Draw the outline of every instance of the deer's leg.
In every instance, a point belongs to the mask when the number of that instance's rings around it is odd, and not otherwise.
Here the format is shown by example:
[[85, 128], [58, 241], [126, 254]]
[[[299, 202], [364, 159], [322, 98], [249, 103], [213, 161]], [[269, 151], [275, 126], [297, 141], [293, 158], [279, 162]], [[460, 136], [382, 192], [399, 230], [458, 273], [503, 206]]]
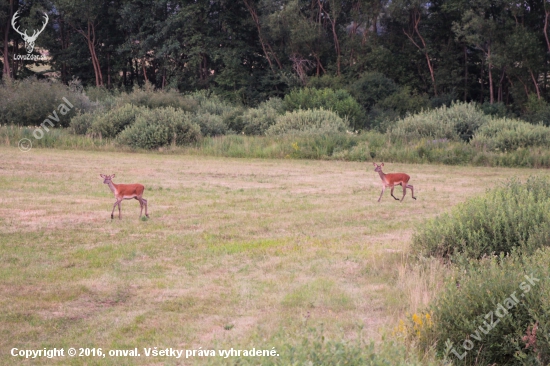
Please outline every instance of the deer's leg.
[[136, 196], [135, 199], [139, 201], [140, 205], [140, 218], [142, 215], [143, 207], [143, 203], [141, 198]]
[[414, 197], [414, 189], [412, 185], [407, 185], [407, 188], [410, 188], [412, 193], [412, 198], [416, 200], [416, 197]]
[[143, 204], [144, 202], [145, 210], [145, 216], [149, 218], [148, 212], [147, 209], [147, 200], [143, 198], [142, 197]]
[[121, 204], [122, 200], [120, 200], [118, 204], [119, 216], [119, 220], [121, 220]]
[[401, 203], [402, 202], [406, 194], [406, 190], [407, 186], [404, 182], [402, 185], [403, 193], [403, 195], [401, 199]]
[[391, 196], [396, 200], [400, 200], [397, 198], [393, 195], [394, 187], [393, 185], [391, 188]]
[[119, 203], [120, 202], [117, 198], [117, 200], [113, 206], [113, 209], [111, 215], [111, 219], [115, 218], [114, 217], [114, 211], [116, 207]]
[[380, 198], [381, 199], [386, 187], [384, 184], [382, 190], [380, 197], [379, 196], [378, 202], [380, 202]]

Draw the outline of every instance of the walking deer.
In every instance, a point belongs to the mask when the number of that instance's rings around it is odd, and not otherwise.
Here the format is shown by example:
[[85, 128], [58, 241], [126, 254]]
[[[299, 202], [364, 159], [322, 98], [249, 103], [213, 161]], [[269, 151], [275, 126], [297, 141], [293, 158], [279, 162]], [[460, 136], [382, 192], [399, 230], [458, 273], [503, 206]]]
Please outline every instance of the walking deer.
[[411, 189], [412, 198], [416, 200], [416, 197], [414, 197], [414, 190], [413, 186], [408, 184], [410, 177], [409, 175], [402, 173], [397, 173], [385, 174], [382, 172], [383, 162], [379, 165], [373, 162], [375, 167], [374, 171], [379, 173], [383, 186], [381, 194], [378, 200], [379, 203], [386, 188], [387, 187], [391, 187], [391, 196], [396, 200], [400, 200], [393, 195], [394, 187], [397, 185], [401, 185], [403, 190], [403, 195], [400, 202], [402, 202], [405, 196], [407, 187]]
[[106, 175], [100, 174], [101, 177], [104, 178], [104, 184], [108, 184], [109, 187], [114, 194], [116, 199], [111, 215], [111, 219], [115, 218], [114, 217], [114, 210], [118, 204], [119, 215], [119, 219], [121, 219], [121, 204], [122, 200], [126, 200], [134, 198], [140, 202], [140, 218], [142, 215], [144, 205], [145, 207], [145, 216], [149, 217], [147, 209], [147, 200], [142, 197], [145, 187], [141, 184], [114, 184], [111, 179], [115, 177], [115, 174], [111, 175]]

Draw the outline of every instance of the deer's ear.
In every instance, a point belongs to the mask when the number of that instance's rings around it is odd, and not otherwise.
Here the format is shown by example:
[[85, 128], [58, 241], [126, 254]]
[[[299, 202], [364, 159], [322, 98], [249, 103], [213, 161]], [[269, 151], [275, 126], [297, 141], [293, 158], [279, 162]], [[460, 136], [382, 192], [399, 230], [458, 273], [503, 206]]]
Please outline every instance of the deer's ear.
[[377, 163], [373, 162], [373, 165], [376, 166], [376, 164]]
[[113, 178], [115, 177], [115, 174], [114, 174], [110, 177]]
[[383, 161], [380, 166], [384, 166], [384, 165]]

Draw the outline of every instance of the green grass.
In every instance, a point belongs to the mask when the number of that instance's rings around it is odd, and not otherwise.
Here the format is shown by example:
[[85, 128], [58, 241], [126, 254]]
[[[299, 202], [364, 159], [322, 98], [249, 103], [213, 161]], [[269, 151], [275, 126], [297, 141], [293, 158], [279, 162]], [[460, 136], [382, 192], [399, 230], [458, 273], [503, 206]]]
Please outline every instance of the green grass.
[[[360, 341], [363, 349], [371, 341], [383, 348], [382, 335], [393, 327], [402, 316], [427, 304], [437, 289], [444, 269], [436, 265], [412, 266], [407, 260], [408, 247], [415, 226], [509, 177], [533, 174], [532, 170], [392, 164], [384, 165], [388, 173], [402, 171], [410, 175], [418, 200], [393, 201], [387, 191], [379, 204], [380, 179], [366, 163], [334, 161], [238, 159], [187, 155], [43, 149], [35, 148], [25, 154], [15, 147], [0, 147], [0, 185], [3, 189], [0, 210], [0, 330], [0, 364], [19, 364], [23, 360], [9, 356], [11, 348], [38, 349], [45, 347], [100, 347], [104, 350], [151, 347], [185, 349], [280, 348], [282, 365], [294, 351], [306, 363], [306, 349], [295, 349], [307, 339], [322, 339], [320, 350], [341, 350], [342, 345]], [[151, 219], [139, 220], [139, 204], [134, 200], [122, 202], [122, 220], [110, 220], [114, 197], [98, 174], [116, 174], [115, 183], [143, 183]], [[32, 364], [107, 364], [182, 364], [174, 358], [79, 358], [67, 359], [35, 359]], [[194, 358], [182, 362], [225, 364], [223, 358], [207, 359]], [[322, 329], [322, 338], [309, 337], [309, 328]]]

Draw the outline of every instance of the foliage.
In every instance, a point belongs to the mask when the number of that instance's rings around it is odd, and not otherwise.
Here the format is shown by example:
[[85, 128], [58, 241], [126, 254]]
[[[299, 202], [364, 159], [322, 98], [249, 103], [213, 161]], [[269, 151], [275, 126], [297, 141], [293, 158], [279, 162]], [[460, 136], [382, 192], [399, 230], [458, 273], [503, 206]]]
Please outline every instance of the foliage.
[[331, 134], [345, 131], [348, 126], [345, 120], [341, 118], [334, 112], [322, 109], [307, 110], [299, 110], [287, 112], [283, 115], [277, 117], [276, 123], [267, 129], [266, 134], [269, 135], [298, 134]]
[[129, 125], [133, 124], [137, 116], [144, 113], [148, 113], [147, 108], [141, 107], [137, 107], [132, 104], [126, 104], [118, 108], [113, 109], [105, 113], [96, 116], [93, 121], [88, 131], [88, 133], [105, 138], [114, 138]]
[[200, 128], [197, 124], [193, 123], [189, 113], [170, 107], [165, 108], [148, 109], [137, 115], [133, 124], [127, 127], [118, 135], [117, 139], [120, 144], [130, 146], [134, 148], [152, 149], [168, 145], [182, 145], [192, 143], [197, 141], [201, 138]]
[[317, 109], [321, 108], [332, 111], [342, 118], [347, 118], [354, 129], [362, 127], [361, 122], [364, 118], [364, 111], [354, 98], [346, 91], [341, 89], [335, 91], [328, 88], [322, 89], [305, 88], [301, 89], [296, 89], [285, 95], [284, 102], [285, 110], [289, 111], [293, 111], [301, 109]]
[[542, 125], [535, 125], [517, 120], [501, 118], [499, 119], [490, 119], [489, 122], [479, 128], [471, 142], [471, 144], [479, 148], [485, 148], [490, 150], [503, 151], [516, 150], [520, 148], [526, 148], [539, 146], [550, 147], [550, 128]]
[[494, 258], [471, 264], [468, 270], [459, 272], [456, 277], [448, 279], [446, 287], [430, 307], [433, 317], [433, 325], [423, 339], [419, 336], [418, 343], [426, 350], [432, 348], [431, 340], [437, 340], [436, 350], [440, 357], [452, 360], [454, 365], [494, 365], [547, 365], [550, 361], [550, 345], [548, 341], [548, 335], [550, 331], [550, 314], [548, 307], [550, 300], [550, 268], [548, 264], [550, 257], [550, 250], [546, 248], [530, 256], [515, 255], [500, 262]]
[[487, 116], [477, 109], [475, 104], [457, 102], [449, 107], [445, 106], [406, 117], [398, 121], [388, 132], [388, 133], [393, 140], [409, 141], [424, 138], [457, 140], [469, 141], [477, 129], [487, 121]]
[[524, 119], [532, 123], [537, 124], [542, 124], [546, 126], [550, 126], [550, 105], [544, 99], [540, 99], [534, 94], [530, 94], [528, 100], [526, 104], [526, 111], [523, 116]]
[[70, 128], [74, 134], [80, 135], [84, 135], [88, 133], [88, 131], [92, 125], [97, 116], [93, 113], [80, 113], [80, 112], [71, 118], [70, 124]]
[[387, 78], [384, 74], [377, 72], [364, 73], [357, 81], [350, 85], [349, 90], [351, 94], [364, 109], [368, 111], [372, 109], [377, 103], [387, 98], [398, 91], [398, 87], [393, 80]]
[[207, 112], [201, 112], [193, 115], [192, 114], [191, 121], [199, 126], [203, 136], [213, 136], [224, 135], [228, 130], [228, 126], [224, 122], [221, 116]]
[[272, 98], [262, 103], [256, 108], [250, 108], [243, 114], [242, 119], [243, 125], [242, 132], [247, 135], [264, 135], [268, 128], [275, 124], [277, 117], [284, 112], [284, 108], [283, 101], [279, 98]]
[[550, 194], [548, 187], [550, 179], [541, 177], [530, 177], [524, 184], [516, 180], [510, 180], [503, 186], [490, 191], [484, 196], [472, 199], [455, 207], [450, 212], [428, 221], [414, 233], [412, 244], [413, 252], [423, 256], [434, 256], [449, 259], [456, 257], [472, 258], [476, 259], [495, 254], [508, 254], [515, 250], [525, 253], [529, 253], [541, 246], [550, 246], [550, 213], [547, 208], [550, 203]]
[[162, 90], [155, 90], [151, 84], [147, 83], [143, 88], [135, 87], [131, 93], [123, 93], [117, 99], [118, 104], [132, 104], [136, 106], [141, 106], [150, 108], [171, 107], [184, 110], [185, 111], [194, 111], [197, 107], [196, 101], [192, 98], [181, 94], [174, 90], [170, 90], [166, 91]]
[[[39, 126], [45, 119], [49, 119], [56, 127], [67, 127], [70, 122], [70, 118], [80, 111], [84, 112], [93, 110], [96, 106], [83, 94], [77, 91], [72, 90], [67, 86], [57, 82], [53, 82], [29, 78], [21, 81], [17, 81], [12, 83], [8, 81], [0, 89], [0, 124], [13, 124], [23, 126]], [[64, 116], [59, 109], [60, 104], [65, 104], [70, 110]], [[72, 109], [62, 98], [66, 97], [73, 106]], [[51, 126], [48, 122], [45, 126]], [[55, 119], [59, 119], [58, 123]]]

